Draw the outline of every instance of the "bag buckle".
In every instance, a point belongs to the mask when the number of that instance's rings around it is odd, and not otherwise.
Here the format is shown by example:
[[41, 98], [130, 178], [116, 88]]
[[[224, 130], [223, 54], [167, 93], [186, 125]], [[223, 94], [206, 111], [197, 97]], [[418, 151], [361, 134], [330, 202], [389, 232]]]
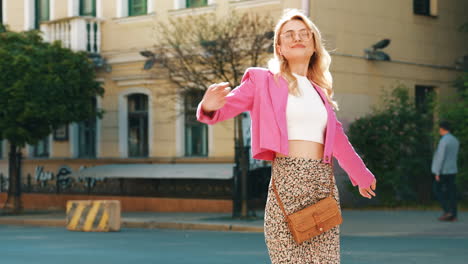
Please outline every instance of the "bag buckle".
[[317, 229], [319, 232], [323, 232], [323, 225], [322, 227], [321, 222], [319, 216], [319, 215], [314, 213], [313, 215], [315, 223], [317, 227]]

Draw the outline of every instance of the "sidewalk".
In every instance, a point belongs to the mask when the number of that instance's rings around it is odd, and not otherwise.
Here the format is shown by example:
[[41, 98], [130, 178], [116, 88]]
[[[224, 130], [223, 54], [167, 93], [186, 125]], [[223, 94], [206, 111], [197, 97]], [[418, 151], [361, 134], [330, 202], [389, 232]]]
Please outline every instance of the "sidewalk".
[[[441, 222], [436, 219], [440, 215], [440, 211], [392, 210], [342, 210], [343, 222], [340, 229], [341, 235], [378, 237], [387, 236], [423, 235], [468, 237], [468, 212], [459, 212], [458, 222]], [[224, 213], [175, 213], [153, 212], [123, 212], [121, 218], [123, 228], [149, 228], [172, 229], [183, 229], [225, 231], [263, 232], [263, 211], [257, 211], [257, 219], [251, 220], [232, 219], [230, 214]], [[12, 216], [0, 215], [0, 225], [52, 226], [59, 227], [65, 227], [65, 212], [28, 212], [20, 216]]]

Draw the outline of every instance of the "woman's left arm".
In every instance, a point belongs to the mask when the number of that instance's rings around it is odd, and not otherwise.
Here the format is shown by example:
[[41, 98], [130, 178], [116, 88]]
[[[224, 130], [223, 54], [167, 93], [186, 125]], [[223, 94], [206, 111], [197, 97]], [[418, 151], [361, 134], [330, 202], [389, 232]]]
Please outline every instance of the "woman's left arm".
[[367, 168], [362, 160], [351, 145], [347, 136], [344, 132], [341, 122], [336, 119], [336, 126], [334, 143], [333, 152], [333, 156], [338, 160], [339, 164], [347, 173], [351, 181], [353, 186], [359, 185], [359, 188], [368, 189], [373, 184], [375, 180], [375, 176]]

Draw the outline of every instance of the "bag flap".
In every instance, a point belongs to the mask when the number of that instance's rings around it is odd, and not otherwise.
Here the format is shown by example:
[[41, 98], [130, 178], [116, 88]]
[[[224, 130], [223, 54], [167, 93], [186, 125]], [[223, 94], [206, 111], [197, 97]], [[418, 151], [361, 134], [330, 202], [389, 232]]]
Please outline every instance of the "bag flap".
[[326, 222], [327, 220], [336, 216], [339, 212], [338, 208], [335, 201], [333, 199], [332, 202], [336, 204], [330, 204], [331, 203], [325, 199], [319, 202], [325, 201], [320, 205], [317, 203], [312, 206], [288, 216], [290, 221], [294, 228], [300, 231], [305, 231], [315, 227], [316, 225], [314, 214], [315, 214], [318, 220], [322, 222]]

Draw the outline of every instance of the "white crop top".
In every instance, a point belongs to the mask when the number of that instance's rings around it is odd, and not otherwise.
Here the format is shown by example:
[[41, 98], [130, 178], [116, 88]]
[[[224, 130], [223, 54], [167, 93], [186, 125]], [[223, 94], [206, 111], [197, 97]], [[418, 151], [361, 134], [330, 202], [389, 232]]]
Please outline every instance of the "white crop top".
[[287, 103], [286, 112], [288, 135], [288, 140], [305, 140], [318, 142], [323, 144], [325, 130], [327, 122], [327, 111], [319, 93], [315, 89], [307, 77], [292, 73], [297, 78], [298, 86], [302, 93], [299, 97], [289, 94]]

